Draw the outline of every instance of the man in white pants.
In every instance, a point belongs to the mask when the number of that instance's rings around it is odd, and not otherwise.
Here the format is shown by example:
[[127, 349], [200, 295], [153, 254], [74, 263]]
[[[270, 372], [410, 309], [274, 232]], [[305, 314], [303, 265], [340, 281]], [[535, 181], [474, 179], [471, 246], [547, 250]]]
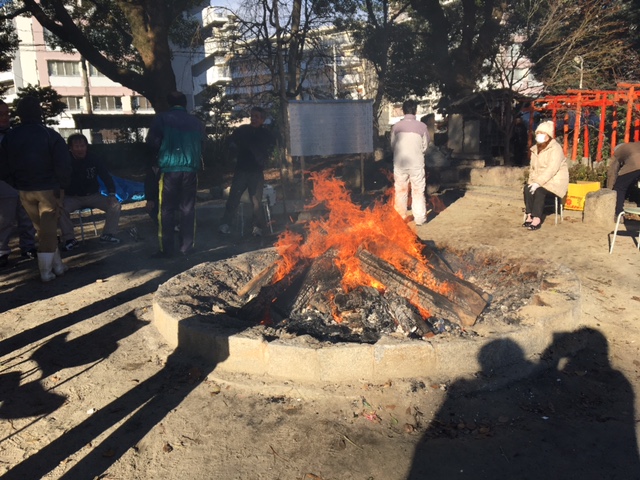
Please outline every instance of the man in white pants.
[[425, 191], [426, 187], [425, 160], [424, 156], [429, 143], [429, 136], [426, 124], [416, 120], [417, 102], [413, 100], [407, 100], [402, 104], [404, 118], [394, 125], [391, 130], [391, 145], [393, 149], [395, 201], [393, 206], [403, 219], [407, 219], [407, 205], [409, 184], [411, 188], [412, 204], [411, 208], [415, 223], [418, 227], [426, 222], [426, 206]]

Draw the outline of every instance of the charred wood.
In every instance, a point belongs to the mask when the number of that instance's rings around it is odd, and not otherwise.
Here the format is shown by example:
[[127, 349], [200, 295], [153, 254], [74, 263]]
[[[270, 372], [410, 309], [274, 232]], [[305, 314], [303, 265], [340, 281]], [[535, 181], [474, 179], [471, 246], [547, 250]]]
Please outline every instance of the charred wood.
[[248, 296], [250, 297], [257, 294], [262, 287], [270, 283], [280, 263], [280, 259], [278, 259], [259, 273], [248, 282], [245, 286], [238, 290], [237, 295], [240, 297]]
[[435, 316], [441, 317], [465, 326], [472, 326], [477, 319], [477, 315], [471, 314], [464, 308], [454, 303], [444, 296], [412, 280], [388, 263], [364, 249], [360, 249], [356, 255], [360, 261], [362, 270], [376, 279], [397, 294], [417, 303], [423, 308]]
[[299, 279], [309, 267], [308, 263], [304, 262], [300, 262], [287, 276], [274, 284], [261, 287], [257, 295], [242, 306], [235, 314], [241, 318], [253, 321], [258, 322], [265, 318], [270, 318], [270, 310], [275, 300], [277, 299]]
[[277, 312], [284, 316], [293, 315], [312, 304], [323, 313], [332, 313], [324, 308], [322, 299], [329, 291], [333, 290], [339, 286], [341, 281], [341, 274], [336, 266], [334, 261], [336, 252], [331, 250], [314, 260], [306, 271], [274, 302], [273, 307]]
[[389, 312], [401, 331], [408, 335], [413, 334], [422, 337], [434, 332], [432, 330], [422, 317], [410, 303], [407, 299], [398, 295], [394, 292], [385, 292], [384, 298], [388, 306]]
[[[451, 272], [445, 264], [441, 263], [436, 263], [447, 268], [446, 270], [442, 270], [429, 261], [426, 270], [419, 260], [398, 248], [396, 248], [393, 254], [395, 258], [401, 258], [400, 263], [405, 270], [409, 272], [416, 272], [417, 276], [416, 280], [424, 285], [431, 283], [442, 284], [446, 283], [451, 290], [450, 294], [446, 295], [451, 301], [467, 311], [468, 314], [477, 318], [485, 308], [491, 296], [484, 292], [478, 287], [470, 282], [460, 278]], [[431, 259], [439, 258], [436, 252], [432, 251]], [[385, 246], [386, 250], [393, 247]], [[375, 254], [377, 252], [373, 251], [371, 253]]]

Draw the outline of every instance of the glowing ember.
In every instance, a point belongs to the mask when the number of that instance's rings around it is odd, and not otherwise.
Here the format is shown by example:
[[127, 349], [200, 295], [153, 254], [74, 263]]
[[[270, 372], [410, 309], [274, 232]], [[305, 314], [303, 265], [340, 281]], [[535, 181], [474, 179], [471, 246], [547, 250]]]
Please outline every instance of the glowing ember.
[[[371, 207], [364, 210], [353, 203], [343, 181], [331, 177], [332, 171], [326, 170], [311, 175], [314, 186], [312, 203], [305, 208], [309, 209], [323, 203], [330, 212], [326, 218], [309, 221], [307, 239], [295, 233], [286, 232], [281, 235], [276, 245], [281, 259], [274, 281], [282, 279], [302, 260], [312, 260], [333, 249], [337, 252], [335, 263], [342, 275], [342, 288], [346, 293], [360, 286], [371, 286], [382, 292], [386, 287], [362, 271], [356, 253], [362, 247], [390, 264], [412, 280], [446, 296], [450, 292], [449, 284], [435, 282], [426, 259], [421, 254], [422, 246], [417, 236], [393, 208], [392, 196], [387, 195], [387, 202], [375, 202]], [[422, 315], [426, 319], [430, 314], [422, 310]], [[407, 258], [414, 260], [408, 265]]]

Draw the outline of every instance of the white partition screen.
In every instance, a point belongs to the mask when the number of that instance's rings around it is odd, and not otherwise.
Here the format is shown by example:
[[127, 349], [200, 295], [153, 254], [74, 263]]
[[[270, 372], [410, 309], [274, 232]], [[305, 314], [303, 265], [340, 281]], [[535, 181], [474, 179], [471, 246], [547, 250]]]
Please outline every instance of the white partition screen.
[[373, 113], [372, 102], [368, 100], [359, 101], [347, 100], [324, 100], [320, 101], [289, 101], [288, 111], [290, 138], [289, 152], [293, 156], [323, 156], [343, 154], [373, 153]]

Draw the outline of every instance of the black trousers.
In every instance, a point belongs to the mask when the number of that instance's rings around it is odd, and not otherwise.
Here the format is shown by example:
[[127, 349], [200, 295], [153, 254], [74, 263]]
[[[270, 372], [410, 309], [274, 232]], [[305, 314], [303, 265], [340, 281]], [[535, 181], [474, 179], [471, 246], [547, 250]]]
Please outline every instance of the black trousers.
[[175, 228], [179, 223], [180, 229], [180, 252], [185, 253], [194, 247], [195, 233], [195, 208], [197, 185], [197, 172], [167, 172], [161, 174], [159, 188], [159, 226], [158, 230], [160, 250], [170, 256], [175, 252], [174, 238], [176, 234]]
[[532, 195], [529, 189], [529, 185], [525, 185], [524, 192], [525, 212], [533, 217], [542, 218], [545, 202], [547, 195], [554, 196], [554, 194], [539, 186]]
[[262, 170], [236, 170], [233, 177], [229, 195], [226, 205], [225, 212], [221, 221], [222, 224], [231, 225], [241, 200], [242, 195], [246, 189], [251, 199], [253, 216], [252, 217], [252, 223], [254, 227], [258, 227], [262, 229], [266, 228], [266, 223], [262, 206], [262, 200], [264, 185], [264, 174]]
[[640, 179], [640, 171], [635, 171], [633, 172], [619, 176], [617, 178], [613, 188], [617, 195], [616, 203], [616, 207], [615, 214], [616, 216], [623, 211], [624, 203], [626, 196], [627, 191], [631, 185], [635, 182]]

